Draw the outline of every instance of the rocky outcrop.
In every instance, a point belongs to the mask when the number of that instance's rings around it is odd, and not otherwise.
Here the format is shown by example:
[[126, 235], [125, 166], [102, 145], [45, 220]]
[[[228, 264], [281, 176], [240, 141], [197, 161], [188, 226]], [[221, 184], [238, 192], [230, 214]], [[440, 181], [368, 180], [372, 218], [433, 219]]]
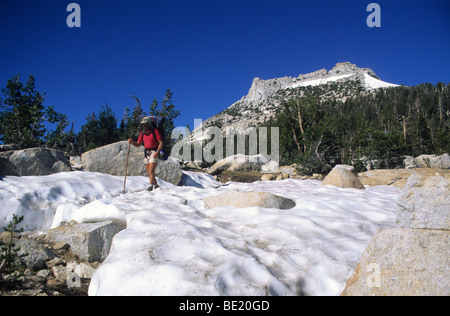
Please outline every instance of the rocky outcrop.
[[54, 174], [54, 173], [71, 171], [71, 167], [69, 162], [62, 152], [53, 149], [43, 148], [31, 148], [29, 149], [18, 150], [12, 151], [0, 152], [0, 175], [23, 176], [40, 176]]
[[419, 175], [412, 175], [408, 181], [399, 198], [397, 220], [399, 227], [395, 228], [382, 229], [374, 235], [363, 255], [361, 261], [346, 285], [342, 295], [394, 295], [429, 296], [433, 295], [446, 296], [450, 295], [450, 276], [448, 258], [448, 249], [450, 249], [449, 196], [450, 181], [441, 176], [424, 179]]
[[205, 198], [204, 201], [207, 207], [211, 209], [213, 208], [229, 206], [238, 208], [259, 207], [267, 208], [288, 209], [295, 207], [295, 202], [290, 199], [276, 195], [271, 193], [263, 192], [243, 192], [235, 190], [233, 190], [217, 195]]
[[333, 185], [339, 188], [346, 188], [365, 189], [354, 173], [353, 174], [354, 169], [352, 166], [344, 165], [336, 165], [333, 169], [325, 178], [322, 183], [322, 185]]
[[[125, 173], [128, 149], [128, 142], [122, 141], [95, 149], [82, 154], [81, 158], [84, 170], [109, 174], [119, 176], [124, 176]], [[156, 170], [156, 176], [165, 181], [178, 186], [182, 179], [182, 170], [180, 164], [170, 157], [167, 161], [160, 161]], [[143, 147], [139, 148], [130, 145], [130, 152], [128, 160], [128, 176], [147, 176], [146, 168], [144, 162], [144, 151]]]

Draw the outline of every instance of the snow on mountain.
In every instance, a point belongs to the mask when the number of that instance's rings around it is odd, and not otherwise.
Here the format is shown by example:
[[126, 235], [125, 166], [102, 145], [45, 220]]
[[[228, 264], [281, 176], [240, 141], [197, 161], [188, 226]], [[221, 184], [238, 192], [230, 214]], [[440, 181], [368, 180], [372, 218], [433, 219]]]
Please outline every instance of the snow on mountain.
[[334, 68], [330, 70], [322, 69], [311, 73], [300, 75], [297, 78], [287, 77], [265, 80], [258, 78], [254, 79], [247, 95], [243, 97], [222, 112], [210, 118], [206, 119], [203, 123], [203, 129], [212, 126], [220, 126], [224, 129], [229, 127], [236, 128], [246, 128], [252, 126], [257, 126], [274, 116], [276, 110], [283, 100], [304, 95], [312, 92], [308, 89], [315, 88], [321, 89], [321, 99], [332, 98], [343, 100], [350, 95], [363, 94], [375, 89], [395, 87], [399, 85], [392, 84], [382, 81], [370, 68], [360, 68], [349, 62], [337, 63]]
[[[339, 295], [374, 233], [380, 228], [394, 226], [397, 201], [401, 189], [389, 186], [366, 187], [366, 190], [340, 189], [333, 186], [322, 186], [320, 181], [289, 179], [277, 182], [263, 181], [248, 184], [231, 182], [223, 186], [207, 174], [185, 172], [185, 186], [177, 187], [159, 180], [161, 188], [154, 192], [145, 191], [148, 181], [147, 177], [128, 177], [127, 192], [123, 193], [123, 178], [97, 173], [79, 171], [38, 177], [4, 177], [0, 182], [0, 226], [6, 226], [13, 214], [24, 215], [25, 230], [37, 229], [44, 232], [62, 221], [76, 220], [80, 222], [116, 220], [127, 224], [127, 228], [114, 237], [110, 254], [94, 274], [89, 289], [89, 295]], [[289, 210], [269, 209], [257, 207], [242, 209], [231, 207], [206, 208], [203, 199], [230, 190], [269, 192], [294, 200], [297, 206]]]
[[394, 84], [385, 82], [375, 78], [367, 74], [364, 74], [364, 87], [369, 90], [374, 89], [387, 88], [394, 87], [398, 87], [399, 85]]
[[287, 87], [288, 88], [290, 89], [300, 87], [313, 86], [317, 86], [344, 79], [352, 76], [354, 74], [346, 74], [344, 75], [338, 75], [324, 78], [308, 80], [304, 81], [297, 82]]

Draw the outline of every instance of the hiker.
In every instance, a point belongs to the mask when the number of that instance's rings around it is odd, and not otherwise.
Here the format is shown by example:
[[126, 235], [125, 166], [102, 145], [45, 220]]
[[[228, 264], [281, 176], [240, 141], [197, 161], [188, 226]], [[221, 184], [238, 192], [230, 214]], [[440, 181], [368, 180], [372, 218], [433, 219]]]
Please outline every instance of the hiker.
[[149, 191], [153, 191], [159, 187], [155, 176], [155, 172], [158, 162], [158, 158], [160, 153], [164, 146], [164, 143], [161, 131], [157, 128], [153, 117], [144, 117], [141, 122], [143, 130], [140, 134], [137, 142], [135, 142], [131, 139], [132, 138], [128, 139], [128, 143], [136, 147], [144, 145], [145, 149], [145, 156], [144, 161], [148, 175], [149, 175], [150, 183]]

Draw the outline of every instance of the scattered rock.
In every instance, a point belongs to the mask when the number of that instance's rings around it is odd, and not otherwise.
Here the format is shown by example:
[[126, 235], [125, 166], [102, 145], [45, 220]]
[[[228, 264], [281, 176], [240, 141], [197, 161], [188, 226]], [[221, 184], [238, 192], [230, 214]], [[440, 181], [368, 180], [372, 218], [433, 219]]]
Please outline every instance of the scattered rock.
[[351, 166], [341, 165], [337, 165], [325, 178], [322, 183], [322, 185], [333, 185], [340, 188], [346, 188], [365, 189], [364, 187], [355, 175], [350, 171], [355, 169]]
[[44, 245], [35, 239], [31, 239], [26, 237], [22, 237], [16, 241], [16, 246], [20, 247], [18, 254], [21, 255], [25, 255], [22, 259], [26, 267], [30, 268], [34, 271], [38, 271], [42, 269], [46, 268], [46, 262], [55, 258], [56, 256], [52, 249]]
[[290, 175], [295, 173], [298, 171], [292, 166], [282, 166], [278, 168], [274, 173], [286, 174]]
[[[21, 259], [25, 267], [16, 269], [13, 275], [2, 275], [6, 277], [13, 277], [17, 280], [12, 287], [4, 288], [0, 288], [0, 296], [86, 296], [89, 284], [95, 270], [101, 265], [98, 261], [91, 264], [79, 260], [79, 258], [71, 252], [70, 247], [51, 243], [40, 236], [30, 238], [31, 234], [26, 236], [22, 235], [14, 235], [16, 245], [22, 245], [20, 253], [30, 252]], [[44, 263], [44, 268], [39, 270], [31, 268], [41, 265], [42, 259], [35, 254], [42, 252], [52, 251], [54, 258]], [[1, 234], [6, 238], [11, 237]], [[33, 260], [38, 260], [34, 264]]]
[[88, 262], [93, 262], [97, 261], [101, 262], [108, 256], [113, 237], [126, 227], [112, 221], [105, 221], [107, 222], [87, 223], [83, 223], [72, 225], [61, 226], [50, 230], [45, 237], [45, 241], [56, 243], [65, 242], [70, 245], [71, 251], [75, 254], [82, 260]]
[[295, 202], [290, 199], [276, 195], [271, 193], [263, 192], [244, 192], [233, 190], [217, 195], [205, 198], [204, 201], [208, 208], [214, 208], [219, 207], [230, 206], [238, 208], [259, 207], [267, 208], [288, 209], [295, 207]]
[[269, 173], [267, 174], [262, 175], [261, 180], [263, 181], [267, 181], [276, 180], [277, 176], [276, 174]]
[[47, 262], [46, 261], [46, 265], [48, 269], [52, 269], [55, 266], [62, 264], [62, 260], [58, 257], [54, 259]]

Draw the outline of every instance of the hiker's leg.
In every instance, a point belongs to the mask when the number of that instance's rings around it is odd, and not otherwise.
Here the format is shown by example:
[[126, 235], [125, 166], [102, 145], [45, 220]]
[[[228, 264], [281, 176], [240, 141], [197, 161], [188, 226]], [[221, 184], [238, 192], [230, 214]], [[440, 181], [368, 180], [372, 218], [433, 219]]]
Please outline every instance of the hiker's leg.
[[146, 164], [145, 167], [146, 165], [146, 170], [149, 177], [150, 183], [151, 184], [152, 184], [151, 173], [150, 168], [150, 164]]
[[155, 176], [156, 166], [157, 168], [157, 163], [150, 163], [147, 170], [149, 175], [150, 180], [150, 184], [153, 185], [157, 185], [157, 181]]

